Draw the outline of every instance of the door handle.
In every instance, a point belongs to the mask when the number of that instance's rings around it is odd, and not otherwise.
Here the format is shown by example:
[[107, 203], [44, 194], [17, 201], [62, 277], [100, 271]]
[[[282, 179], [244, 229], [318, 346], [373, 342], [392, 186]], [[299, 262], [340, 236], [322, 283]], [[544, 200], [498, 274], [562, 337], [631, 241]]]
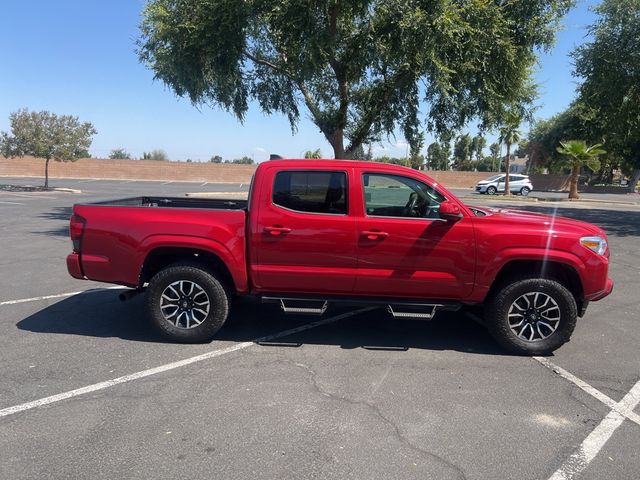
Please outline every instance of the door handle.
[[285, 235], [291, 232], [291, 228], [275, 226], [270, 226], [272, 227], [266, 227], [264, 228], [264, 232], [269, 234], [275, 236]]
[[362, 236], [366, 236], [368, 240], [375, 240], [387, 238], [389, 234], [386, 232], [379, 231], [375, 230], [367, 230], [367, 231], [360, 232]]

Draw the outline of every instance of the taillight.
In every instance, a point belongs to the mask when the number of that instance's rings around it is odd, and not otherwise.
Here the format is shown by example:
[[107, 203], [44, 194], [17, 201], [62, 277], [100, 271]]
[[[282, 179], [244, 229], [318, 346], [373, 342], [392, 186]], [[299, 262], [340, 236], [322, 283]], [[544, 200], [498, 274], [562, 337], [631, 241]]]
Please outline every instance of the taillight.
[[84, 231], [86, 220], [82, 217], [76, 214], [73, 214], [70, 219], [70, 235], [73, 245], [73, 251], [80, 254], [81, 242]]

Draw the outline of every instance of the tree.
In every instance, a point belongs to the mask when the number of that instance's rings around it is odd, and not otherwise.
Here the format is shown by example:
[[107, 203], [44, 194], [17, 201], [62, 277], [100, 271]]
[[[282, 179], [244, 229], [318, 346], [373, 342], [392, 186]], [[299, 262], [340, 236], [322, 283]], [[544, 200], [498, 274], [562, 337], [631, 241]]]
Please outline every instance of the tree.
[[558, 153], [566, 157], [566, 162], [571, 169], [570, 188], [569, 199], [579, 199], [578, 188], [578, 176], [581, 168], [585, 166], [594, 171], [599, 169], [600, 163], [597, 157], [606, 153], [606, 151], [600, 148], [603, 145], [597, 144], [587, 146], [586, 142], [581, 140], [570, 140], [568, 141], [560, 142], [560, 147], [557, 148]]
[[453, 168], [457, 170], [472, 170], [471, 159], [471, 153], [472, 139], [469, 133], [459, 135], [454, 145], [453, 156]]
[[58, 115], [45, 111], [35, 112], [24, 109], [11, 113], [9, 117], [11, 134], [4, 132], [0, 133], [0, 152], [7, 157], [20, 157], [29, 155], [45, 159], [45, 178], [44, 187], [48, 189], [49, 165], [50, 160], [68, 162], [87, 157], [92, 142], [92, 138], [97, 132], [90, 122], [80, 122], [77, 116], [65, 115]]
[[427, 149], [427, 153], [426, 164], [428, 169], [435, 170], [447, 170], [449, 161], [448, 156], [446, 151], [440, 142], [434, 142], [429, 145]]
[[413, 148], [419, 141], [422, 120], [419, 111], [426, 112], [428, 129], [439, 133], [462, 126], [476, 116], [489, 127], [502, 105], [519, 101], [539, 49], [551, 46], [560, 20], [574, 0], [515, 0], [508, 2], [443, 0], [434, 2], [398, 0], [281, 0], [276, 2], [265, 0], [150, 0], [144, 10], [138, 49], [139, 59], [178, 96], [187, 97], [194, 105], [213, 105], [231, 112], [242, 122], [252, 100], [267, 114], [278, 113], [286, 115], [294, 133], [303, 107], [308, 110], [310, 117], [332, 147], [336, 158], [351, 158], [358, 147], [393, 134], [398, 128]]
[[540, 167], [546, 167], [552, 172], [558, 172], [563, 166], [563, 159], [556, 149], [559, 143], [568, 138], [582, 138], [589, 142], [595, 143], [599, 137], [596, 126], [596, 117], [593, 110], [585, 105], [580, 101], [576, 100], [565, 110], [548, 119], [536, 120], [528, 133], [527, 140], [528, 145], [526, 151], [530, 158], [530, 162]]
[[123, 148], [120, 148], [112, 150], [109, 156], [110, 159], [131, 159], [131, 155], [124, 149]]
[[489, 172], [493, 171], [494, 162], [494, 158], [490, 156], [487, 156], [480, 160], [481, 161], [476, 162], [476, 167], [477, 171], [482, 172]]
[[[499, 159], [500, 155], [500, 143], [496, 142], [495, 142], [490, 145], [490, 150], [492, 161], [492, 167], [491, 171], [499, 171], [500, 169]], [[498, 168], [497, 169], [493, 166], [497, 163], [498, 164]]]
[[322, 154], [320, 149], [316, 149], [315, 151], [309, 150], [305, 151], [304, 158], [307, 159], [320, 159], [322, 158]]
[[163, 150], [159, 149], [155, 149], [150, 152], [143, 152], [142, 160], [164, 161], [168, 161], [169, 159], [167, 153]]
[[486, 146], [486, 139], [480, 134], [473, 137], [471, 145], [471, 153], [472, 157], [475, 153], [475, 160], [478, 162], [484, 158], [483, 151]]
[[231, 163], [236, 164], [243, 164], [252, 165], [255, 163], [254, 162], [253, 158], [247, 156], [243, 156], [242, 158], [232, 160]]
[[575, 75], [584, 79], [578, 90], [580, 100], [594, 110], [602, 139], [606, 142], [607, 150], [623, 160], [623, 164], [632, 176], [630, 188], [634, 190], [640, 177], [640, 6], [640, 0], [603, 0], [595, 9], [599, 17], [589, 30], [593, 40], [577, 48], [573, 54], [575, 61]]
[[520, 118], [514, 113], [507, 115], [504, 125], [500, 128], [500, 142], [506, 144], [505, 170], [506, 174], [505, 179], [505, 188], [504, 195], [511, 195], [509, 178], [510, 166], [511, 146], [520, 141], [520, 134], [518, 130], [518, 127], [520, 123]]
[[218, 164], [222, 163], [223, 160], [221, 156], [217, 155], [211, 156], [210, 163], [214, 163]]

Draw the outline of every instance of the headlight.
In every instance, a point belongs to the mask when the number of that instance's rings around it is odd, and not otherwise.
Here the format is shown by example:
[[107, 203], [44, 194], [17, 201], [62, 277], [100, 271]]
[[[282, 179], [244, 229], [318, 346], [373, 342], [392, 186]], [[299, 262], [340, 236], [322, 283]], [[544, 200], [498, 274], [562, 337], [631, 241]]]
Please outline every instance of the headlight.
[[595, 252], [600, 255], [604, 255], [607, 249], [607, 241], [603, 238], [599, 236], [591, 236], [587, 237], [582, 237], [579, 242], [584, 246]]

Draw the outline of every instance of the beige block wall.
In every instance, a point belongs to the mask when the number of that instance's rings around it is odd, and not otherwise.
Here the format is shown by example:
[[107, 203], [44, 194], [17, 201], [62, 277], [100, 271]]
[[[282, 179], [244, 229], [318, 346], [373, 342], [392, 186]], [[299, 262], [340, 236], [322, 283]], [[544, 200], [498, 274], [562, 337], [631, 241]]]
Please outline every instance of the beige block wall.
[[[141, 160], [81, 159], [75, 162], [50, 162], [49, 172], [50, 178], [110, 179], [133, 180], [182, 181], [221, 183], [248, 183], [256, 167], [249, 165], [173, 162]], [[0, 177], [44, 177], [44, 160], [32, 157], [14, 158], [0, 157]], [[430, 171], [424, 172], [448, 188], [474, 188], [477, 182], [493, 174], [481, 172]], [[568, 190], [568, 176], [560, 175], [530, 175], [535, 190]]]

